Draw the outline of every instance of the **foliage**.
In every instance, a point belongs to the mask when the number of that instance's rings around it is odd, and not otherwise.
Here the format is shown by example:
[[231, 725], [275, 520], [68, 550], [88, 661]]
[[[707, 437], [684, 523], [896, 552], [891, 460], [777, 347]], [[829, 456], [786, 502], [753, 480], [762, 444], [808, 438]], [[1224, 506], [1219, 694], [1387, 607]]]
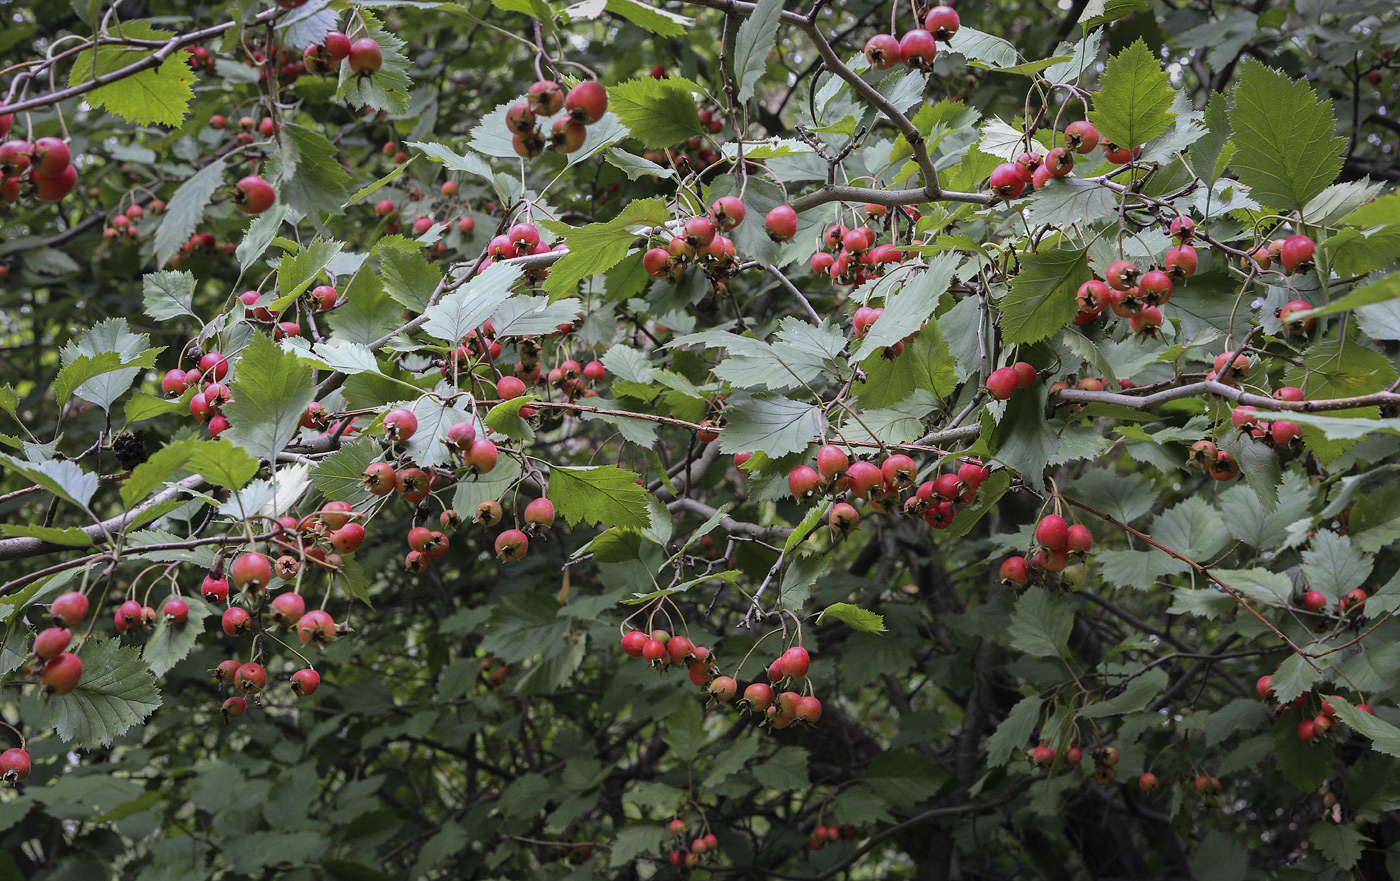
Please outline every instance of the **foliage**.
[[[33, 773], [0, 791], [0, 877], [176, 879], [663, 878], [1389, 878], [1400, 874], [1400, 478], [1400, 205], [1396, 107], [1400, 20], [1392, 3], [971, 3], [927, 70], [873, 65], [861, 49], [890, 22], [892, 4], [707, 0], [322, 0], [19, 4], [0, 0], [0, 104], [17, 110], [8, 139], [63, 138], [73, 152], [77, 189], [52, 202], [17, 168], [0, 175], [0, 745], [26, 746]], [[506, 122], [538, 78], [604, 85], [608, 102], [576, 150], [523, 158]], [[70, 630], [83, 675], [71, 693], [46, 695], [31, 651], [57, 597], [85, 594], [90, 616]], [[993, 196], [999, 165], [1067, 146], [1066, 131], [1086, 121], [1120, 149], [1073, 153], [1073, 173]], [[1154, 305], [1147, 280], [1091, 301], [1115, 260], [1160, 269], [1183, 246], [1195, 257]], [[863, 491], [830, 461], [911, 457], [913, 483]], [[663, 629], [709, 651], [651, 663], [618, 645], [622, 633]], [[673, 257], [719, 199], [746, 216], [697, 259]], [[205, 590], [257, 551], [275, 564], [270, 583], [222, 598]], [[380, 44], [378, 69], [315, 59], [335, 30]], [[717, 675], [791, 691], [773, 711], [740, 708]], [[1093, 548], [1058, 552], [1038, 529], [1056, 515], [1088, 528]], [[227, 660], [266, 666], [268, 687], [243, 693], [209, 674]], [[272, 186], [265, 212], [249, 213], [234, 184], [254, 174]], [[796, 209], [793, 235], [769, 235], [764, 220], [780, 205]], [[400, 484], [375, 496], [365, 471], [388, 464]], [[313, 667], [321, 686], [298, 696], [291, 675]], [[1288, 237], [1307, 236], [1317, 251], [1297, 266]], [[569, 120], [551, 110], [536, 120], [545, 139]], [[278, 599], [296, 593], [312, 616], [288, 615]], [[331, 500], [353, 506], [352, 527], [337, 527]], [[494, 468], [461, 437], [495, 444]], [[915, 26], [907, 5], [893, 5], [899, 34]], [[243, 610], [251, 632], [226, 633]]]

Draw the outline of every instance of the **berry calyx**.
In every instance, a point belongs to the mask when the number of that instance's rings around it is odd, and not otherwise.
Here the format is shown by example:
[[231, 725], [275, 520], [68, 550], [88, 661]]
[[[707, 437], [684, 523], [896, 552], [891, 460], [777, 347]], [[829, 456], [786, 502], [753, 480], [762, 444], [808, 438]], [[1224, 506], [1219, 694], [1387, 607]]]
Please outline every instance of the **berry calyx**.
[[21, 748], [9, 748], [0, 754], [0, 782], [11, 785], [15, 784], [26, 779], [31, 773], [31, 759], [27, 751]]
[[308, 668], [299, 670], [291, 676], [291, 686], [294, 694], [300, 697], [307, 697], [313, 694], [319, 687], [321, 679], [316, 671]]

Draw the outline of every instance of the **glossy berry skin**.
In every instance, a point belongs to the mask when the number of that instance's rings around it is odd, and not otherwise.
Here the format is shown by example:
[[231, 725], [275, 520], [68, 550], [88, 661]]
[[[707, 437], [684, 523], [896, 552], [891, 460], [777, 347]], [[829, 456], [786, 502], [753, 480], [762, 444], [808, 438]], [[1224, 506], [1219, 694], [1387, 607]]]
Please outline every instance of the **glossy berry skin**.
[[553, 525], [555, 518], [555, 508], [552, 502], [547, 498], [539, 498], [531, 501], [526, 507], [524, 514], [524, 520], [529, 526], [547, 529]]
[[385, 415], [383, 424], [386, 437], [397, 443], [407, 442], [416, 433], [418, 426], [418, 419], [412, 411], [405, 408], [397, 408], [390, 411]]
[[780, 671], [784, 677], [799, 679], [806, 676], [809, 668], [810, 658], [806, 649], [799, 646], [795, 646], [786, 650], [780, 657], [777, 662]]
[[58, 655], [67, 649], [71, 640], [71, 632], [68, 628], [52, 627], [44, 630], [37, 634], [34, 641], [32, 650], [36, 657], [46, 661]]
[[1044, 167], [1048, 168], [1048, 173], [1054, 177], [1064, 177], [1071, 173], [1074, 167], [1074, 154], [1069, 150], [1063, 147], [1057, 147], [1047, 153], [1044, 160]]
[[485, 474], [494, 469], [498, 460], [498, 451], [496, 445], [490, 441], [478, 436], [471, 444], [465, 456], [466, 463], [476, 474]]
[[1137, 267], [1129, 260], [1118, 260], [1110, 263], [1105, 273], [1105, 280], [1110, 287], [1116, 290], [1125, 291], [1136, 284], [1141, 274]]
[[251, 616], [246, 609], [239, 606], [230, 606], [223, 614], [221, 624], [222, 628], [226, 634], [232, 637], [238, 637], [247, 633], [251, 626]]
[[297, 671], [291, 678], [291, 686], [294, 694], [300, 697], [307, 697], [315, 693], [319, 687], [321, 679], [316, 671], [308, 668]]
[[255, 592], [266, 588], [272, 579], [272, 568], [270, 560], [265, 555], [255, 552], [248, 552], [237, 558], [229, 571], [232, 586], [240, 591]]
[[885, 459], [881, 466], [881, 473], [885, 483], [893, 489], [901, 490], [913, 485], [917, 474], [917, 465], [909, 456], [902, 454], [893, 454]]
[[989, 187], [992, 193], [1002, 199], [1011, 200], [1018, 198], [1022, 193], [1026, 184], [1021, 175], [1018, 166], [1012, 163], [1004, 163], [995, 168], [989, 177]]
[[1106, 159], [1112, 164], [1121, 165], [1127, 164], [1137, 158], [1141, 152], [1141, 146], [1130, 148], [1122, 147], [1105, 142], [1103, 146]]
[[521, 530], [511, 529], [502, 532], [497, 538], [494, 545], [496, 555], [502, 562], [509, 562], [521, 559], [528, 550], [528, 538]]
[[166, 601], [162, 608], [162, 613], [166, 620], [176, 624], [183, 624], [187, 620], [189, 611], [188, 603], [184, 600], [178, 597], [174, 597]]
[[1064, 518], [1056, 514], [1052, 514], [1044, 516], [1037, 526], [1035, 532], [1036, 541], [1044, 547], [1052, 551], [1060, 550], [1066, 547], [1069, 537], [1069, 528]]
[[1029, 567], [1024, 557], [1014, 555], [1003, 562], [999, 571], [999, 578], [1003, 583], [1014, 586], [1023, 586], [1029, 582], [1030, 576]]
[[869, 461], [858, 461], [851, 464], [846, 473], [849, 489], [856, 498], [865, 499], [873, 488], [880, 487], [884, 481], [883, 474], [879, 467]]
[[532, 84], [527, 91], [527, 101], [534, 112], [542, 116], [551, 116], [557, 113], [564, 107], [564, 95], [562, 87], [556, 82], [547, 80], [541, 80]]
[[853, 506], [845, 502], [839, 502], [832, 507], [829, 516], [829, 524], [834, 533], [842, 535], [847, 535], [856, 529], [859, 523], [859, 514]]
[[999, 400], [1008, 400], [1020, 387], [1020, 376], [1014, 367], [1004, 367], [993, 371], [987, 378], [987, 390], [995, 398]]
[[1138, 284], [1141, 299], [1150, 305], [1159, 305], [1168, 301], [1171, 295], [1173, 287], [1171, 279], [1165, 271], [1154, 269], [1143, 274]]
[[1168, 251], [1164, 258], [1163, 263], [1166, 272], [1172, 279], [1181, 280], [1192, 277], [1197, 270], [1199, 259], [1196, 251], [1192, 246], [1183, 244], [1174, 247]]
[[608, 98], [606, 90], [599, 82], [585, 81], [570, 89], [562, 104], [574, 121], [587, 125], [597, 122], [607, 112]]
[[54, 175], [43, 174], [36, 170], [30, 173], [30, 181], [35, 185], [35, 194], [41, 201], [50, 202], [57, 202], [72, 191], [77, 182], [77, 168], [71, 165], [66, 165], [61, 171]]
[[238, 203], [247, 214], [260, 214], [271, 208], [276, 200], [276, 193], [272, 186], [267, 181], [256, 175], [248, 175], [237, 182], [235, 198]]
[[31, 772], [31, 759], [27, 751], [21, 748], [9, 748], [0, 754], [0, 781], [11, 784], [17, 783], [27, 778]]
[[1150, 772], [1146, 772], [1139, 777], [1138, 784], [1139, 789], [1145, 793], [1150, 793], [1156, 790], [1159, 785], [1159, 781], [1157, 777]]
[[746, 209], [742, 201], [733, 196], [725, 196], [715, 200], [710, 209], [710, 216], [721, 231], [730, 231], [742, 223], [746, 213]]
[[77, 592], [69, 592], [56, 597], [50, 607], [50, 618], [54, 623], [67, 627], [74, 627], [81, 623], [85, 620], [89, 607], [89, 601], [83, 593]]
[[1294, 235], [1285, 239], [1279, 253], [1279, 259], [1285, 270], [1291, 273], [1311, 269], [1314, 263], [1315, 243], [1310, 237], [1303, 235]]
[[1304, 595], [1303, 604], [1306, 609], [1311, 612], [1318, 612], [1327, 607], [1328, 602], [1326, 597], [1321, 592], [1315, 591], [1309, 591]]
[[245, 694], [253, 694], [261, 691], [266, 687], [267, 679], [267, 674], [265, 669], [261, 664], [250, 662], [241, 665], [234, 674], [234, 686]]
[[230, 590], [229, 582], [223, 578], [216, 578], [208, 574], [203, 580], [201, 586], [201, 596], [206, 602], [215, 603], [221, 603], [227, 600]]
[[361, 76], [368, 76], [378, 72], [382, 68], [383, 58], [382, 49], [375, 39], [368, 37], [363, 37], [352, 42], [347, 56], [351, 71]]
[[1090, 153], [1099, 146], [1100, 136], [1095, 127], [1087, 121], [1075, 121], [1066, 126], [1065, 133], [1065, 143], [1078, 154], [1082, 155]]
[[1068, 527], [1066, 542], [1066, 546], [1071, 552], [1088, 553], [1093, 549], [1093, 538], [1089, 529], [1081, 524], [1075, 524]]
[[1261, 700], [1267, 700], [1273, 696], [1273, 690], [1271, 682], [1272, 677], [1268, 675], [1264, 675], [1257, 680], [1255, 688], [1256, 693]]
[[643, 646], [650, 640], [645, 632], [635, 630], [627, 632], [621, 639], [621, 647], [626, 654], [632, 657], [642, 657]]
[[807, 501], [816, 494], [820, 481], [820, 474], [809, 466], [804, 465], [795, 467], [789, 474], [788, 481], [790, 492], [797, 501]]
[[1301, 300], [1295, 300], [1286, 304], [1279, 312], [1279, 320], [1289, 334], [1296, 336], [1305, 336], [1311, 333], [1316, 327], [1317, 319], [1311, 317], [1299, 319], [1293, 316], [1312, 310], [1311, 304]]
[[58, 176], [71, 164], [72, 155], [68, 144], [59, 138], [50, 136], [36, 139], [33, 145], [32, 152], [34, 174], [46, 176]]
[[938, 5], [930, 9], [924, 18], [924, 29], [932, 33], [937, 40], [947, 43], [956, 34], [960, 26], [960, 20], [957, 12], [953, 7], [945, 5]]
[[901, 61], [900, 42], [894, 35], [881, 33], [870, 37], [864, 48], [864, 53], [871, 66], [878, 70], [887, 70], [892, 68]]
[[900, 40], [900, 58], [906, 67], [918, 70], [927, 70], [931, 68], [937, 55], [937, 45], [934, 37], [929, 31], [922, 29], [914, 29], [905, 33]]
[[61, 696], [70, 693], [78, 686], [83, 670], [83, 664], [77, 655], [65, 651], [45, 662], [40, 677], [40, 685], [46, 694]]

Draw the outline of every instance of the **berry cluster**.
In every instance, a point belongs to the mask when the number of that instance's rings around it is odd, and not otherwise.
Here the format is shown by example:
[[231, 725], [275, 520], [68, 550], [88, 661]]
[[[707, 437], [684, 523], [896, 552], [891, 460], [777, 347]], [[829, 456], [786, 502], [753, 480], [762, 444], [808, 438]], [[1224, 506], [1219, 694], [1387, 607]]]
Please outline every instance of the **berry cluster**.
[[[56, 202], [72, 191], [77, 182], [78, 175], [69, 145], [59, 137], [44, 136], [31, 143], [20, 138], [0, 143], [0, 204], [15, 204], [26, 191], [26, 179], [29, 192], [41, 201]], [[0, 114], [0, 140], [8, 135], [13, 123], [13, 114]]]
[[[505, 124], [512, 135], [512, 143], [516, 154], [525, 159], [537, 159], [547, 148], [566, 154], [575, 152], [582, 147], [586, 139], [586, 127], [600, 120], [607, 111], [608, 99], [606, 88], [596, 81], [585, 81], [568, 90], [555, 81], [539, 80], [528, 89], [526, 100], [508, 107]], [[553, 121], [547, 138], [539, 127], [538, 120], [555, 116], [562, 110], [567, 112]]]
[[695, 867], [706, 855], [716, 852], [719, 846], [718, 837], [708, 830], [694, 838], [687, 849], [684, 844], [687, 833], [687, 824], [681, 818], [674, 818], [668, 825], [668, 829], [672, 836], [681, 842], [681, 846], [670, 851], [667, 856], [670, 864], [677, 869], [689, 869]]
[[643, 266], [648, 275], [678, 281], [683, 277], [685, 266], [693, 261], [713, 283], [721, 284], [737, 274], [738, 264], [737, 253], [732, 240], [723, 234], [734, 229], [745, 220], [746, 209], [742, 201], [733, 195], [718, 198], [711, 206], [708, 215], [689, 218], [681, 226], [678, 234], [672, 237], [666, 247], [653, 247], [643, 254]]
[[1086, 577], [1086, 570], [1082, 560], [1093, 550], [1093, 537], [1089, 529], [1081, 524], [1069, 524], [1061, 515], [1052, 513], [1044, 516], [1033, 531], [1037, 549], [1027, 556], [1012, 556], [1005, 560], [1000, 567], [999, 576], [1003, 583], [1015, 587], [1026, 586], [1037, 573], [1058, 573], [1058, 587], [1073, 591], [1082, 585]]
[[887, 70], [899, 63], [913, 69], [925, 71], [930, 70], [938, 53], [937, 42], [948, 43], [960, 27], [959, 15], [951, 6], [939, 5], [930, 9], [925, 15], [922, 28], [911, 29], [898, 38], [891, 34], [878, 34], [871, 37], [864, 48], [865, 56], [872, 67], [878, 70]]
[[[962, 459], [955, 471], [944, 473], [916, 485], [919, 469], [913, 459], [901, 452], [888, 456], [878, 465], [865, 459], [851, 462], [845, 450], [829, 443], [818, 450], [815, 469], [807, 465], [796, 466], [788, 475], [789, 491], [798, 502], [809, 502], [823, 496], [842, 497], [864, 500], [877, 513], [902, 513], [925, 520], [933, 529], [945, 529], [951, 525], [958, 509], [975, 503], [978, 489], [991, 473], [977, 458]], [[828, 522], [834, 534], [843, 535], [852, 532], [859, 523], [858, 512], [850, 502], [838, 500], [829, 511]], [[901, 494], [913, 490], [906, 498]]]
[[[907, 258], [905, 252], [894, 242], [877, 244], [878, 233], [867, 225], [848, 227], [841, 224], [829, 226], [822, 238], [823, 250], [816, 251], [809, 262], [814, 272], [828, 276], [835, 284], [857, 286], [884, 275], [891, 265], [900, 264]], [[865, 208], [867, 217], [873, 218], [887, 215], [886, 207], [871, 202]], [[855, 325], [857, 335], [863, 335], [866, 329], [858, 319]], [[875, 319], [871, 318], [864, 323], [867, 327]], [[770, 227], [770, 236], [776, 236]]]

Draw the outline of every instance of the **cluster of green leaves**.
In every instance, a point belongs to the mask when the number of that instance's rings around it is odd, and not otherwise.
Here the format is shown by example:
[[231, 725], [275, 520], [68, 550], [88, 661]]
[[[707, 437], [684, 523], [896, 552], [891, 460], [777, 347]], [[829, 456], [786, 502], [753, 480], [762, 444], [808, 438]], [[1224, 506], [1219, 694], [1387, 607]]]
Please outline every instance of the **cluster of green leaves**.
[[[1233, 430], [1224, 401], [1194, 396], [1140, 411], [1106, 398], [1076, 410], [1037, 387], [990, 406], [977, 395], [990, 368], [1025, 359], [1054, 379], [1183, 385], [1257, 324], [1251, 392], [1298, 385], [1313, 399], [1375, 394], [1393, 386], [1400, 349], [1400, 226], [1386, 95], [1363, 75], [1400, 36], [1383, 3], [1150, 10], [1146, 0], [1094, 0], [1058, 22], [1030, 3], [961, 10], [964, 26], [927, 74], [868, 70], [859, 48], [889, 9], [829, 3], [818, 24], [856, 74], [913, 122], [948, 191], [979, 191], [996, 164], [1056, 145], [1051, 127], [1026, 136], [1024, 109], [1047, 100], [1043, 125], [1087, 118], [1112, 142], [1141, 145], [1144, 174], [1082, 156], [1075, 175], [1007, 207], [920, 203], [910, 261], [850, 293], [807, 267], [828, 224], [867, 222], [860, 204], [804, 211], [792, 242], [772, 243], [761, 229], [767, 211], [835, 178], [883, 188], [922, 186], [912, 145], [837, 74], [808, 67], [813, 44], [773, 0], [729, 20], [701, 4], [311, 0], [265, 27], [245, 4], [148, 4], [150, 19], [118, 23], [125, 39], [78, 52], [63, 70], [74, 87], [150, 57], [169, 34], [220, 24], [213, 72], [190, 70], [187, 50], [62, 106], [89, 195], [55, 207], [22, 203], [0, 233], [0, 409], [6, 424], [0, 490], [0, 717], [25, 731], [36, 772], [20, 792], [0, 794], [0, 868], [33, 877], [233, 878], [646, 878], [671, 873], [667, 852], [713, 830], [718, 871], [830, 877], [844, 869], [894, 878], [963, 873], [1160, 877], [1385, 877], [1400, 870], [1390, 842], [1400, 757], [1396, 481], [1399, 423], [1373, 406], [1301, 414], [1303, 448], [1281, 453]], [[285, 680], [306, 661], [265, 638], [272, 687], [250, 714], [224, 728], [208, 669], [249, 647], [221, 635], [217, 609], [190, 596], [216, 558], [210, 539], [340, 499], [367, 506], [361, 471], [379, 457], [376, 414], [409, 406], [420, 424], [402, 455], [448, 474], [447, 426], [471, 418], [511, 451], [490, 474], [443, 486], [425, 514], [500, 499], [511, 515], [545, 489], [560, 518], [515, 565], [492, 562], [493, 531], [468, 524], [425, 574], [403, 573], [403, 533], [426, 515], [393, 500], [374, 510], [369, 541], [336, 571], [295, 581], [348, 623], [349, 635], [312, 658], [326, 683], [310, 700], [293, 699]], [[859, 531], [839, 541], [824, 527], [825, 507], [793, 503], [784, 479], [820, 438], [911, 447], [931, 477], [947, 448], [998, 467], [947, 531], [863, 509]], [[1075, 327], [1075, 288], [1116, 258], [1160, 262], [1171, 212], [1186, 213], [1234, 251], [1298, 229], [1320, 242], [1316, 273], [1245, 277], [1228, 251], [1200, 244], [1201, 270], [1173, 293], [1161, 338], [1137, 340], [1123, 323]], [[658, 673], [617, 650], [618, 625], [684, 630], [742, 684], [757, 680], [800, 622], [824, 716], [814, 729], [767, 731], [732, 706], [709, 707], [681, 672]], [[384, 69], [280, 84], [279, 132], [251, 149], [279, 202], [250, 221], [225, 197], [245, 158], [209, 118], [265, 115], [267, 88], [243, 48], [271, 33], [294, 51], [353, 20], [382, 44]], [[599, 358], [609, 374], [582, 411], [521, 417], [552, 390], [488, 408], [490, 383], [438, 368], [443, 356], [489, 319], [515, 363], [515, 336], [541, 336], [546, 364]], [[548, 54], [598, 72], [611, 102], [579, 153], [519, 163], [503, 120], [536, 75], [535, 33]], [[731, 234], [746, 270], [718, 290], [693, 269], [678, 283], [646, 277], [637, 237], [724, 196], [740, 196], [749, 218]], [[26, 680], [24, 654], [44, 601], [73, 588], [91, 591], [96, 621], [79, 690], [44, 701]], [[1050, 578], [1016, 594], [991, 583], [1000, 560], [1030, 547], [1032, 523], [1056, 503], [1095, 531], [1086, 589], [1065, 595]], [[193, 343], [234, 357], [228, 432], [209, 439], [157, 385]], [[2, 66], [33, 60], [35, 47], [104, 27], [99, 3], [26, 10], [0, 37]], [[523, 205], [562, 256], [542, 279], [502, 262], [471, 274], [507, 207]], [[239, 292], [303, 320], [306, 291], [332, 277], [345, 302], [286, 340], [244, 321]], [[176, 587], [191, 603], [189, 622], [115, 639], [112, 601], [131, 592], [156, 609]], [[1104, 789], [1062, 759], [1045, 774], [1020, 758], [1033, 745], [1118, 749], [1118, 785]], [[157, 196], [167, 203], [148, 240], [105, 243], [86, 217]], [[1211, 437], [1243, 463], [1243, 480], [1223, 485], [1185, 465], [1190, 444]], [[310, 401], [360, 415], [359, 431], [329, 441], [296, 425]], [[726, 160], [697, 175], [661, 162], [695, 137]], [[1290, 337], [1275, 313], [1294, 298], [1315, 303], [1320, 333]], [[1343, 725], [1318, 745], [1295, 735], [1326, 694]], [[1357, 614], [1304, 614], [1304, 589], [1335, 603], [1356, 587], [1371, 594]], [[111, 434], [141, 431], [147, 457], [129, 470], [112, 462]], [[387, 198], [405, 232], [419, 214], [434, 221], [426, 234], [391, 233], [370, 207]], [[867, 302], [885, 313], [862, 339], [848, 332], [851, 311]], [[810, 848], [815, 824], [853, 826], [856, 839]], [[718, 417], [724, 433], [707, 449], [685, 425]], [[233, 253], [186, 251], [194, 233], [210, 232]], [[700, 115], [731, 106], [738, 110], [713, 139]], [[1204, 773], [1224, 782], [1219, 806], [1192, 785]], [[33, 116], [35, 136], [60, 131], [53, 113]], [[1164, 785], [1154, 796], [1134, 786], [1150, 770]], [[1275, 702], [1254, 695], [1261, 674], [1271, 674]]]

